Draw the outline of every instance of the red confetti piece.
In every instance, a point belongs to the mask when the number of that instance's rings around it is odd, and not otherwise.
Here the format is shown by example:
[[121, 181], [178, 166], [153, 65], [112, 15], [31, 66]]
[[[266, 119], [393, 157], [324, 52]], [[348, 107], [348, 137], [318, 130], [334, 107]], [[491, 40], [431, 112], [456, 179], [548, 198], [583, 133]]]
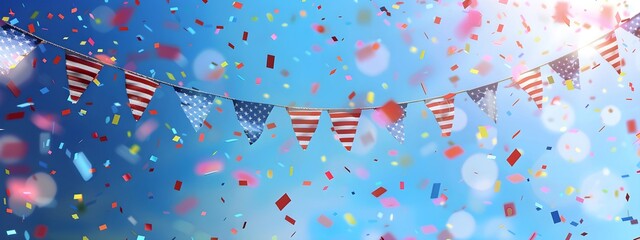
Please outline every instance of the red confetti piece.
[[352, 100], [356, 95], [356, 93], [352, 91], [349, 95], [348, 98], [350, 100]]
[[436, 24], [440, 24], [441, 22], [441, 17], [437, 16], [436, 16], [434, 20], [435, 25]]
[[180, 181], [176, 180], [175, 185], [174, 183], [174, 188], [176, 191], [180, 191], [183, 183]]
[[265, 126], [267, 126], [267, 129], [271, 129], [276, 128], [276, 124], [274, 123], [269, 123]]
[[334, 178], [331, 172], [330, 171], [326, 171], [328, 172], [325, 172], [325, 174], [328, 179], [328, 180], [332, 180]]
[[69, 115], [71, 112], [71, 110], [70, 109], [66, 109], [62, 111], [61, 114], [63, 116]]
[[268, 54], [270, 55], [267, 55], [267, 60], [266, 67], [272, 69], [274, 68], [275, 61], [275, 57], [276, 56]]
[[37, 225], [35, 228], [34, 233], [34, 237], [37, 238], [45, 238], [47, 234], [48, 230], [48, 227], [45, 225]]
[[372, 195], [376, 197], [376, 198], [379, 197], [386, 192], [388, 191], [383, 187], [380, 187], [378, 188], [372, 192]]
[[456, 145], [454, 146], [453, 146], [444, 151], [444, 155], [450, 160], [455, 158], [463, 154], [464, 152], [464, 151], [460, 146]]
[[123, 180], [127, 182], [130, 181], [132, 179], [132, 175], [129, 173], [125, 173], [127, 174], [122, 175], [122, 178], [125, 179]]
[[282, 195], [275, 203], [279, 210], [281, 211], [292, 201], [286, 193]]
[[174, 207], [174, 212], [179, 215], [185, 214], [197, 206], [198, 202], [197, 198], [191, 197], [185, 199]]
[[152, 231], [152, 224], [148, 223], [146, 223], [144, 227], [145, 231]]
[[195, 23], [201, 26], [205, 25], [204, 24], [204, 22], [203, 21], [199, 19], [195, 19]]
[[238, 9], [242, 9], [243, 5], [241, 2], [235, 2], [235, 1], [232, 3], [233, 7], [234, 7]]
[[246, 32], [243, 32], [242, 40], [245, 41], [247, 41], [248, 37], [248, 32], [244, 31]]
[[627, 129], [628, 133], [633, 134], [637, 132], [636, 121], [633, 119], [629, 120], [628, 120], [626, 124], [627, 125]]
[[518, 161], [521, 156], [521, 152], [518, 149], [514, 149], [513, 151], [507, 159], [507, 162], [512, 166]]
[[58, 64], [61, 60], [61, 58], [59, 55], [55, 57], [53, 61], [54, 64]]
[[10, 113], [6, 115], [6, 120], [10, 120], [21, 119], [24, 117], [25, 113], [23, 112], [13, 112], [15, 113]]
[[287, 215], [285, 216], [285, 220], [289, 222], [290, 224], [295, 225], [296, 220]]
[[114, 26], [119, 26], [127, 24], [131, 18], [133, 14], [135, 9], [131, 7], [122, 7], [116, 12], [114, 16], [111, 20], [111, 24]]
[[512, 202], [511, 202], [503, 205], [503, 206], [505, 217], [511, 217], [516, 215], [516, 211], [515, 204]]
[[9, 80], [7, 86], [14, 96], [14, 97], [18, 97], [21, 93], [21, 91], [13, 81], [14, 80]]
[[389, 122], [390, 123], [394, 123], [400, 119], [401, 118], [404, 111], [401, 106], [396, 103], [395, 101], [391, 100], [390, 100], [381, 107], [376, 110], [379, 111], [384, 114]]

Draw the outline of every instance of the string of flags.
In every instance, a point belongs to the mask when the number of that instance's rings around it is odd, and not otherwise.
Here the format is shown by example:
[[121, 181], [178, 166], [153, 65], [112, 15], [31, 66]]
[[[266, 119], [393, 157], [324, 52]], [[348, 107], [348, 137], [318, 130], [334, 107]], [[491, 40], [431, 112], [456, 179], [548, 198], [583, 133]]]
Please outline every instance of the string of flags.
[[[328, 112], [332, 125], [332, 129], [347, 151], [351, 150], [362, 111], [371, 109], [388, 121], [386, 128], [398, 142], [403, 143], [405, 138], [403, 119], [406, 117], [407, 104], [423, 102], [434, 115], [444, 137], [450, 136], [453, 125], [455, 96], [459, 93], [466, 92], [469, 96], [487, 116], [497, 123], [497, 84], [509, 80], [527, 93], [539, 109], [542, 109], [543, 91], [542, 75], [539, 68], [547, 65], [562, 78], [569, 89], [580, 89], [579, 63], [578, 54], [580, 48], [564, 56], [513, 77], [493, 82], [483, 86], [441, 96], [396, 103], [390, 100], [384, 106], [346, 109], [295, 107], [245, 101], [188, 88], [145, 76], [99, 60], [47, 41], [24, 30], [0, 21], [1, 30], [0, 37], [0, 74], [5, 75], [40, 44], [46, 43], [62, 49], [66, 51], [66, 67], [69, 90], [69, 101], [73, 104], [77, 103], [83, 94], [105, 65], [124, 71], [125, 77], [125, 87], [133, 117], [136, 121], [140, 120], [160, 84], [172, 86], [179, 98], [182, 109], [196, 132], [204, 125], [208, 125], [206, 118], [216, 98], [232, 100], [239, 123], [243, 128], [250, 144], [255, 143], [262, 134], [267, 119], [274, 107], [285, 107], [291, 119], [293, 131], [302, 149], [306, 150], [317, 127], [323, 110]], [[623, 62], [618, 50], [618, 44], [615, 32], [612, 31], [584, 47], [593, 47], [620, 75]], [[640, 14], [621, 22], [618, 27], [640, 38]]]

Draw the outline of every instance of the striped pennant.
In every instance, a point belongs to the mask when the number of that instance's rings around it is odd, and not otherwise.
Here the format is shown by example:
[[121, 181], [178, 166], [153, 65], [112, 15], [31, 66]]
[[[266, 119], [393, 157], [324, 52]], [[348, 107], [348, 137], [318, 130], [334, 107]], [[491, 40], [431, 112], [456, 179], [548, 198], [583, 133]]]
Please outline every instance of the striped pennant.
[[294, 109], [286, 108], [291, 118], [293, 129], [299, 143], [303, 150], [306, 150], [309, 143], [311, 139], [317, 128], [321, 114], [321, 110], [312, 110]]
[[132, 111], [133, 116], [136, 121], [139, 120], [146, 109], [154, 94], [156, 89], [159, 85], [158, 83], [149, 79], [135, 74], [127, 71], [125, 71], [125, 81], [127, 95], [129, 99], [129, 105]]
[[519, 76], [517, 83], [523, 90], [529, 94], [529, 95], [534, 101], [539, 109], [542, 109], [543, 92], [541, 74], [539, 68], [537, 68], [530, 71], [524, 73]]
[[356, 131], [360, 116], [361, 116], [361, 109], [355, 109], [349, 112], [341, 111], [328, 111], [332, 122], [334, 131], [336, 132], [342, 144], [346, 149], [348, 151], [350, 151], [356, 134]]
[[71, 101], [74, 105], [78, 102], [81, 96], [85, 91], [90, 83], [96, 78], [101, 69], [103, 65], [95, 61], [89, 60], [73, 53], [67, 52], [66, 55], [66, 68], [68, 80]]
[[441, 135], [444, 137], [450, 137], [454, 118], [454, 98], [455, 94], [451, 93], [443, 97], [425, 101], [427, 107], [431, 110], [435, 117], [441, 129]]
[[619, 55], [617, 39], [614, 33], [613, 33], [600, 39], [593, 43], [592, 45], [607, 62], [612, 65], [613, 68], [621, 75], [621, 69], [622, 63], [620, 55]]

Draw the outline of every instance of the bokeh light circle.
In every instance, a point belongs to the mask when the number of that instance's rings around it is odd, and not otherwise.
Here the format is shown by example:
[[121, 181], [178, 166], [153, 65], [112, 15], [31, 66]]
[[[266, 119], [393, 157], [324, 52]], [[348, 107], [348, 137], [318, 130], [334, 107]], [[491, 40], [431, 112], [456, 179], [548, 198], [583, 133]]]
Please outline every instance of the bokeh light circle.
[[197, 79], [208, 81], [219, 80], [223, 76], [225, 72], [224, 68], [219, 64], [222, 64], [225, 60], [224, 56], [216, 50], [211, 49], [207, 49], [198, 54], [198, 55], [193, 62], [193, 70]]
[[5, 135], [0, 137], [0, 162], [7, 164], [14, 164], [22, 160], [26, 156], [28, 149], [28, 144], [17, 137], [13, 135]]
[[105, 33], [110, 31], [115, 27], [110, 23], [113, 18], [114, 18], [115, 14], [115, 13], [112, 9], [107, 6], [100, 6], [96, 8], [90, 13], [93, 15], [93, 19], [90, 20], [90, 23], [94, 30], [98, 32]]
[[454, 213], [448, 218], [447, 224], [451, 226], [449, 232], [457, 239], [465, 239], [471, 237], [475, 231], [476, 225], [475, 220], [472, 215], [467, 212], [463, 210]]
[[559, 132], [563, 132], [572, 127], [575, 121], [575, 114], [573, 109], [570, 105], [559, 102], [544, 107], [542, 111], [541, 118], [543, 123], [546, 128], [552, 131]]
[[609, 126], [614, 126], [618, 124], [621, 119], [621, 113], [620, 109], [615, 106], [611, 105], [610, 105], [603, 108], [600, 113], [601, 118], [604, 125]]
[[462, 177], [465, 183], [470, 187], [474, 189], [479, 191], [483, 191], [491, 188], [494, 184], [497, 179], [498, 175], [498, 169], [497, 165], [495, 161], [487, 158], [487, 154], [478, 153], [471, 156], [465, 161], [461, 169]]
[[455, 107], [454, 110], [454, 117], [455, 115], [453, 122], [452, 131], [460, 131], [464, 129], [467, 125], [468, 121], [467, 113], [466, 115], [465, 111], [460, 108]]
[[569, 131], [563, 134], [559, 139], [556, 147], [561, 157], [566, 160], [573, 162], [579, 162], [585, 159], [589, 155], [591, 148], [590, 138], [586, 134], [581, 131], [577, 130], [572, 130], [574, 131]]
[[390, 54], [389, 50], [381, 43], [375, 43], [366, 45], [360, 48], [356, 52], [356, 66], [363, 74], [371, 77], [379, 75], [387, 69], [389, 64]]
[[27, 179], [26, 184], [30, 188], [36, 190], [32, 197], [31, 201], [38, 206], [42, 207], [47, 205], [51, 203], [55, 198], [57, 191], [57, 186], [55, 181], [49, 174], [42, 172], [34, 174]]
[[[625, 182], [616, 174], [611, 173], [607, 168], [590, 175], [582, 182], [581, 191], [581, 195], [591, 197], [583, 199], [585, 203], [581, 204], [583, 210], [588, 213], [599, 218], [609, 220], [618, 214], [623, 210], [626, 203], [625, 197], [626, 193], [620, 189], [626, 189]], [[616, 196], [616, 191], [618, 191], [618, 196]]]

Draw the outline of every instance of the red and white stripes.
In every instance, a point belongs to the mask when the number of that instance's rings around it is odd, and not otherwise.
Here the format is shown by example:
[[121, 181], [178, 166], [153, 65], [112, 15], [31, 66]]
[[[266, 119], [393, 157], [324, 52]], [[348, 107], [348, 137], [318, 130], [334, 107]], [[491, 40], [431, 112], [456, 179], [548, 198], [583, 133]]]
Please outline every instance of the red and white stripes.
[[134, 118], [137, 122], [139, 120], [146, 109], [154, 94], [156, 89], [159, 85], [158, 83], [149, 79], [133, 74], [129, 72], [125, 71], [125, 75], [126, 83], [125, 81], [127, 95], [129, 99], [129, 104]]
[[67, 52], [66, 55], [66, 68], [68, 80], [70, 95], [71, 102], [74, 104], [78, 102], [81, 96], [87, 88], [90, 83], [96, 78], [101, 69], [103, 65], [97, 62], [80, 57], [71, 53]]
[[342, 144], [346, 149], [348, 151], [350, 151], [356, 134], [357, 127], [362, 110], [360, 109], [355, 109], [349, 112], [343, 111], [329, 111], [330, 118], [333, 124], [333, 128]]
[[435, 117], [441, 129], [441, 135], [447, 137], [451, 135], [451, 131], [453, 126], [454, 114], [454, 95], [450, 94], [447, 96], [431, 100], [425, 101], [427, 107], [431, 110]]
[[539, 109], [542, 109], [543, 92], [541, 74], [539, 68], [537, 68], [530, 71], [524, 73], [519, 76], [517, 83], [524, 91], [528, 93], [531, 98], [532, 98]]
[[611, 34], [600, 39], [593, 43], [592, 45], [607, 62], [612, 65], [615, 70], [621, 75], [621, 67], [622, 63], [620, 55], [619, 55], [617, 39], [614, 33]]
[[309, 143], [311, 139], [317, 128], [318, 123], [322, 112], [318, 110], [310, 110], [296, 109], [286, 108], [291, 118], [293, 129], [299, 143], [303, 150], [306, 150]]

